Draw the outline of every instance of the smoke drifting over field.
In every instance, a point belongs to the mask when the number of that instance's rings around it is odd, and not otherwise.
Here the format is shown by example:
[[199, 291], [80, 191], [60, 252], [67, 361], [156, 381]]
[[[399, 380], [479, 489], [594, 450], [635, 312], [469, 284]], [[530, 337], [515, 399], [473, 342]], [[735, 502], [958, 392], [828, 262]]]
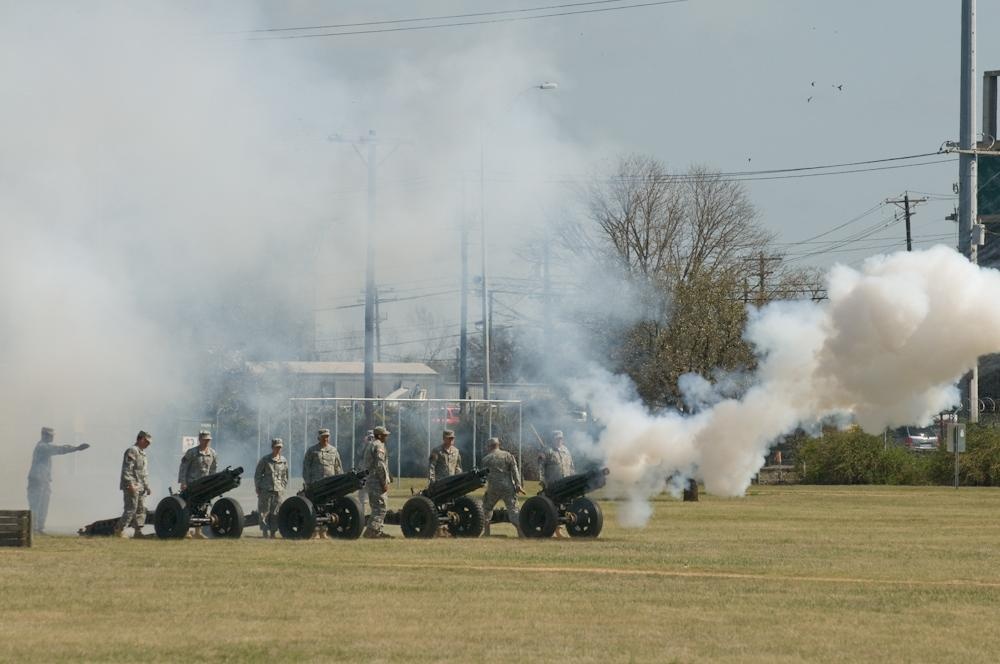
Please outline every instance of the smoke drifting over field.
[[[976, 267], [952, 249], [940, 246], [928, 250], [870, 258], [859, 271], [839, 265], [828, 274], [828, 302], [776, 302], [752, 313], [745, 335], [755, 347], [760, 362], [751, 386], [740, 399], [720, 397], [697, 414], [651, 416], [630, 397], [627, 385], [600, 374], [578, 387], [577, 398], [590, 401], [596, 415], [608, 426], [598, 444], [612, 472], [609, 480], [623, 494], [635, 499], [623, 520], [640, 526], [650, 513], [644, 499], [664, 489], [666, 478], [675, 472], [702, 480], [709, 492], [727, 496], [743, 495], [775, 439], [799, 426], [812, 426], [825, 418], [849, 416], [868, 432], [879, 432], [886, 427], [928, 422], [935, 414], [958, 403], [957, 379], [970, 368], [978, 356], [1000, 350], [1000, 308], [989, 295], [1000, 291], [1000, 272]], [[695, 380], [701, 403], [706, 402], [705, 383]]]
[[[341, 328], [329, 314], [314, 330], [313, 310], [354, 301], [363, 282], [366, 168], [349, 146], [327, 140], [332, 133], [355, 139], [376, 128], [380, 137], [404, 141], [390, 158], [391, 143], [380, 153], [377, 250], [379, 282], [446, 277], [454, 289], [463, 180], [478, 169], [480, 128], [485, 124], [489, 173], [527, 172], [559, 164], [573, 149], [560, 145], [545, 108], [527, 95], [511, 104], [528, 85], [560, 74], [548, 67], [546, 55], [495, 33], [490, 44], [463, 48], [402, 36], [393, 41], [393, 57], [371, 58], [385, 43], [368, 40], [251, 41], [235, 30], [316, 22], [324, 8], [164, 2], [92, 4], [7, 3], [0, 12], [6, 35], [0, 46], [0, 74], [5, 86], [0, 169], [0, 278], [0, 372], [0, 453], [0, 507], [21, 507], [31, 451], [41, 426], [54, 426], [60, 443], [89, 442], [91, 450], [55, 459], [50, 522], [56, 530], [112, 514], [121, 507], [116, 479], [122, 452], [141, 427], [153, 432], [154, 502], [174, 478], [180, 443], [177, 428], [189, 433], [216, 414], [205, 412], [206, 383], [235, 349], [255, 360], [296, 359], [313, 334], [326, 335]], [[490, 183], [498, 249], [517, 238], [517, 222], [529, 226], [547, 196], [528, 184]], [[339, 324], [361, 326], [360, 310], [348, 310]]]

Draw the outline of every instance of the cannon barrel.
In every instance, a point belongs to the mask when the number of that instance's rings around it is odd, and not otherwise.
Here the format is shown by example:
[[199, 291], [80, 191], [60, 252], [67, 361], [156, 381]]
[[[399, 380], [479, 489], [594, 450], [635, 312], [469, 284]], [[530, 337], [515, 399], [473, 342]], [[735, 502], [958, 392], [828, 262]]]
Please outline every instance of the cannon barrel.
[[243, 471], [242, 467], [233, 468], [228, 467], [222, 471], [199, 478], [190, 483], [184, 490], [180, 492], [179, 496], [189, 503], [195, 505], [203, 504], [239, 486], [240, 482], [240, 477]]
[[368, 474], [368, 470], [352, 471], [343, 474], [331, 476], [312, 482], [303, 491], [303, 495], [316, 505], [321, 505], [354, 492], [361, 489]]
[[609, 472], [608, 468], [604, 468], [568, 476], [547, 484], [541, 493], [557, 504], [564, 504], [582, 496], [591, 491], [596, 490], [604, 486], [606, 482], [605, 478]]
[[489, 469], [475, 469], [437, 480], [420, 493], [439, 505], [450, 502], [475, 490], [485, 485]]

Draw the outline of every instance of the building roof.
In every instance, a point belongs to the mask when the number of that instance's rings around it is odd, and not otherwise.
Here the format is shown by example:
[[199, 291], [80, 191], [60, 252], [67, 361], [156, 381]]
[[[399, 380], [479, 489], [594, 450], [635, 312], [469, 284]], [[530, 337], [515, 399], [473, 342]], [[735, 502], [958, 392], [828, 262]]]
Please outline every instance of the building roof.
[[[259, 374], [273, 372], [283, 372], [308, 375], [364, 375], [364, 362], [358, 362], [285, 361], [287, 362], [248, 362], [248, 368], [252, 373]], [[439, 374], [425, 364], [417, 362], [375, 362], [374, 367], [374, 375], [413, 375], [436, 376]]]

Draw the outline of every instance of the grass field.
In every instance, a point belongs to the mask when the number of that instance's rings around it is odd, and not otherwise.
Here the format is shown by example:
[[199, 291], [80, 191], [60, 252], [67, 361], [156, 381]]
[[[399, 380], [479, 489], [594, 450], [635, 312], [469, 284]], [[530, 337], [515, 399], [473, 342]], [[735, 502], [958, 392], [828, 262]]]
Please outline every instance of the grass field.
[[[614, 523], [615, 503], [605, 502], [606, 528], [599, 540], [517, 540], [509, 526], [494, 526], [494, 537], [475, 540], [264, 541], [253, 527], [242, 540], [130, 541], [41, 536], [33, 549], [0, 550], [0, 661], [214, 661], [569, 662], [996, 661], [1000, 655], [1000, 490], [984, 489], [857, 487], [753, 487], [744, 499], [721, 499], [703, 495], [697, 504], [660, 499], [647, 529], [625, 530]], [[409, 491], [395, 491], [391, 507], [398, 508]]]

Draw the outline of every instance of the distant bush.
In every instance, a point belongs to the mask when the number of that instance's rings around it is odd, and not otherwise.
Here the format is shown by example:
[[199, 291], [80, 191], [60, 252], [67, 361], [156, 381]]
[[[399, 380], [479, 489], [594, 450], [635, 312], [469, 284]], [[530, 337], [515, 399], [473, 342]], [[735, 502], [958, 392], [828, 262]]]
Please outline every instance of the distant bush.
[[798, 451], [797, 463], [803, 483], [818, 484], [885, 484], [898, 485], [929, 484], [932, 459], [891, 445], [887, 449], [883, 437], [870, 435], [857, 428], [845, 431], [829, 431], [819, 438], [810, 438], [804, 441]]
[[[973, 425], [966, 424], [966, 453], [962, 454], [959, 460], [960, 470], [960, 483], [964, 486], [1000, 486], [1000, 429], [989, 426]], [[940, 450], [934, 454], [928, 469], [928, 477], [932, 483], [950, 485], [954, 480], [954, 458], [951, 453]]]

